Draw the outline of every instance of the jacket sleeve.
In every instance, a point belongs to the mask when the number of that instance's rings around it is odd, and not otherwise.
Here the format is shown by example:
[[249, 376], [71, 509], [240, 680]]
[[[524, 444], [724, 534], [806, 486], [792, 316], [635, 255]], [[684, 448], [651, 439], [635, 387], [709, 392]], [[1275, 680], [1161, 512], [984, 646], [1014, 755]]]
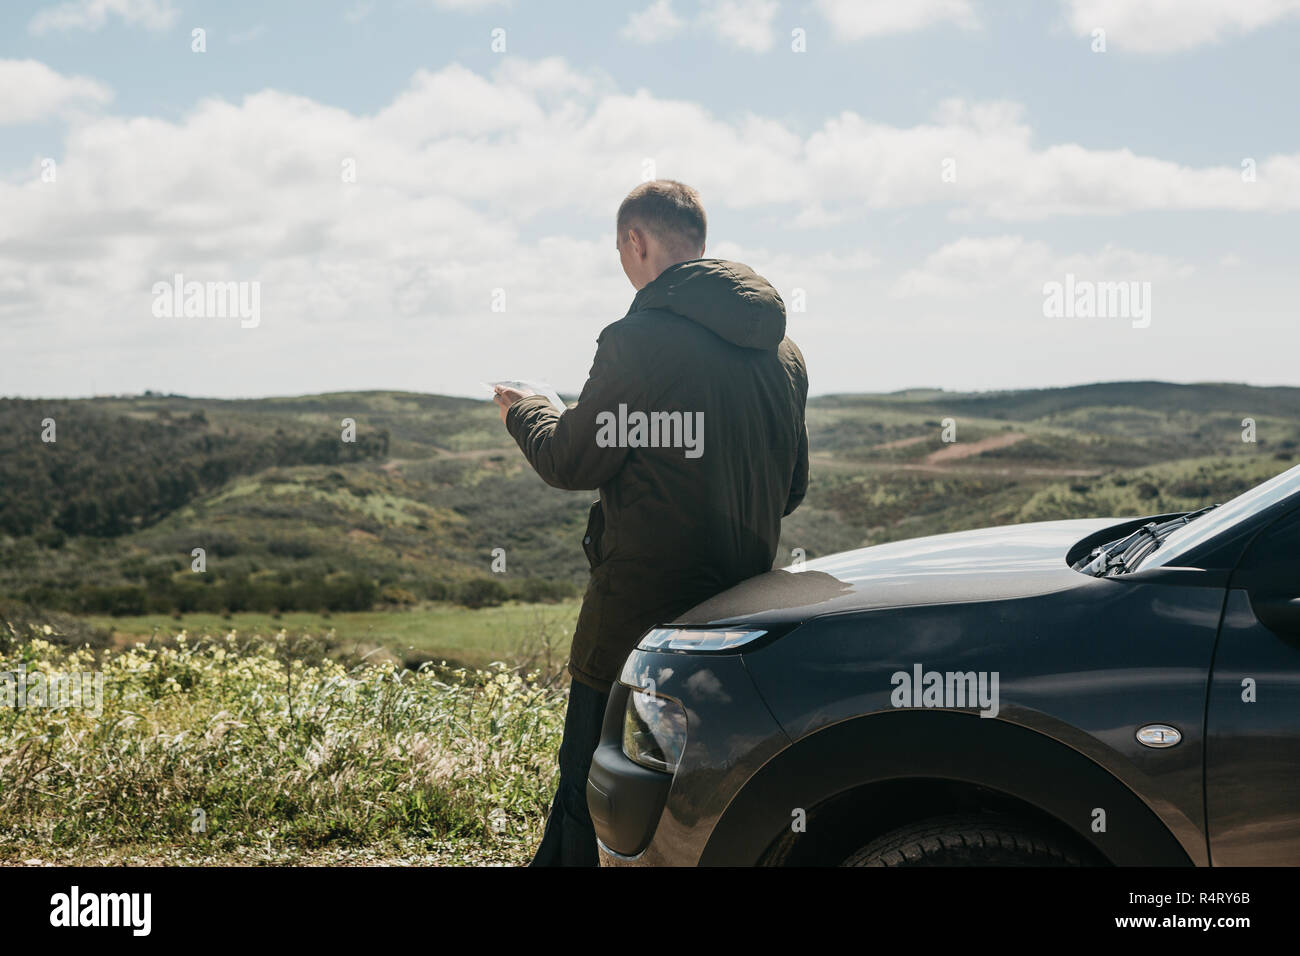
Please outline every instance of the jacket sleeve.
[[809, 480], [809, 450], [806, 423], [801, 432], [798, 444], [796, 461], [793, 473], [791, 487], [783, 515], [787, 516], [793, 512], [803, 500], [806, 494]]
[[541, 396], [529, 396], [515, 403], [506, 414], [506, 426], [532, 467], [547, 484], [565, 490], [595, 490], [618, 474], [629, 450], [623, 447], [602, 447], [597, 442], [597, 417], [602, 411], [616, 416], [619, 402], [631, 405], [634, 399], [632, 381], [621, 367], [617, 337], [606, 331], [600, 338], [590, 372], [577, 403], [560, 414]]

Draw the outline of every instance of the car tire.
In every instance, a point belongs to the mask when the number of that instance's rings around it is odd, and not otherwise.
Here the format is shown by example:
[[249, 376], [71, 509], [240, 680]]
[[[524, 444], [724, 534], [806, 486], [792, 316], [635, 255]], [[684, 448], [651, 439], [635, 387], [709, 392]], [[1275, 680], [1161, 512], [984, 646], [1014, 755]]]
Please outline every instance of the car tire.
[[877, 838], [844, 860], [841, 866], [872, 866], [895, 867], [926, 866], [1081, 866], [1085, 864], [1078, 851], [1060, 840], [1011, 817], [965, 814], [932, 818], [892, 831]]

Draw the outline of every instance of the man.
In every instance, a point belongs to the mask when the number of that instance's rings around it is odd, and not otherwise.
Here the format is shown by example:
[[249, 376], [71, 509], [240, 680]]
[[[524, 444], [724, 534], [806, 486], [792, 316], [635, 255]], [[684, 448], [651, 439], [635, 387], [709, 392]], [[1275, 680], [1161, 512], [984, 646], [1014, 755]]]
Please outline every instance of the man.
[[544, 397], [502, 388], [496, 396], [502, 419], [532, 466], [548, 484], [564, 489], [600, 489], [582, 541], [591, 570], [568, 661], [572, 683], [559, 759], [561, 779], [533, 865], [597, 865], [598, 852], [584, 792], [609, 693], [631, 649], [646, 630], [745, 579], [772, 569], [782, 519], [800, 503], [807, 489], [806, 370], [799, 349], [786, 337], [784, 301], [767, 281], [739, 263], [703, 258], [707, 220], [696, 190], [675, 181], [656, 180], [635, 188], [618, 208], [616, 245], [625, 273], [637, 292], [627, 315], [601, 331], [592, 368], [576, 405], [559, 414]]

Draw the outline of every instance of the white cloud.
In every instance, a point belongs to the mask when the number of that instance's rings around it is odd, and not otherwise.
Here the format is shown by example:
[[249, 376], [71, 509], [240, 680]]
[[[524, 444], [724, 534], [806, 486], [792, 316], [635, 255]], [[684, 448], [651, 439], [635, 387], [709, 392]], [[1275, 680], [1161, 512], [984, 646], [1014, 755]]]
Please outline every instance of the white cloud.
[[104, 27], [110, 17], [117, 17], [130, 25], [139, 25], [149, 30], [160, 31], [169, 28], [177, 19], [179, 12], [172, 4], [172, 0], [71, 0], [38, 12], [28, 24], [29, 32], [38, 35], [51, 31], [78, 29], [96, 31]]
[[1188, 264], [1169, 257], [1108, 245], [1093, 253], [1056, 253], [1042, 240], [1029, 240], [1017, 234], [987, 237], [964, 237], [943, 246], [926, 257], [920, 266], [906, 271], [895, 282], [890, 294], [897, 298], [933, 297], [963, 300], [1011, 291], [1032, 297], [1040, 296], [1043, 283], [1062, 280], [1067, 273], [1091, 281], [1141, 281], [1154, 282], [1190, 276], [1192, 269]]
[[773, 21], [779, 9], [778, 0], [707, 0], [701, 15], [701, 21], [715, 30], [723, 41], [740, 49], [756, 52], [765, 52], [773, 46], [775, 40]]
[[850, 40], [912, 32], [945, 22], [968, 28], [976, 26], [979, 21], [969, 0], [864, 0], [817, 0], [816, 7], [830, 24], [839, 38]]
[[1067, 19], [1075, 34], [1088, 37], [1094, 29], [1105, 29], [1108, 47], [1142, 53], [1166, 53], [1187, 50], [1251, 32], [1278, 21], [1300, 14], [1300, 0], [1118, 0], [1064, 0]]
[[[912, 32], [945, 22], [968, 28], [977, 26], [979, 21], [969, 0], [816, 0], [816, 7], [832, 28], [837, 38], [850, 40]], [[761, 53], [771, 50], [776, 42], [775, 20], [782, 7], [778, 0], [696, 0], [695, 23], [729, 45], [744, 50]], [[655, 0], [650, 6], [631, 15], [621, 32], [625, 37], [644, 43], [660, 42], [677, 35], [686, 23], [672, 7], [672, 0]]]
[[[1238, 166], [1192, 167], [1123, 149], [1093, 149], [1071, 142], [1038, 147], [1018, 105], [1003, 102], [981, 103], [952, 100], [942, 102], [931, 123], [908, 127], [889, 126], [846, 112], [826, 122], [803, 144], [803, 159], [794, 172], [807, 177], [808, 198], [862, 202], [871, 207], [892, 207], [947, 202], [959, 218], [1040, 219], [1052, 216], [1114, 214], [1144, 210], [1197, 209], [1275, 210], [1300, 208], [1300, 154], [1268, 157], [1258, 164], [1258, 182], [1244, 183]], [[945, 182], [940, 172], [951, 159], [956, 181]]]
[[101, 104], [109, 102], [113, 96], [112, 91], [102, 83], [87, 77], [62, 75], [36, 60], [0, 60], [0, 125], [23, 123], [44, 120], [72, 105]]
[[[876, 122], [846, 110], [803, 137], [779, 121], [750, 115], [726, 122], [693, 102], [655, 98], [644, 90], [629, 96], [554, 59], [527, 66], [520, 59], [490, 79], [458, 66], [423, 73], [376, 119], [392, 139], [419, 146], [426, 158], [459, 184], [458, 195], [478, 200], [509, 202], [518, 215], [530, 217], [547, 210], [577, 208], [597, 215], [620, 196], [629, 175], [639, 176], [643, 157], [654, 159], [658, 175], [693, 182], [713, 202], [741, 208], [790, 203], [798, 226], [837, 221], [873, 209], [941, 204], [956, 218], [1039, 219], [1061, 215], [1098, 215], [1162, 209], [1300, 209], [1300, 155], [1261, 158], [1256, 183], [1243, 183], [1237, 166], [1192, 167], [1126, 150], [1097, 150], [1069, 142], [1038, 147], [1019, 106], [1007, 103], [943, 102], [930, 123], [902, 127]], [[946, 158], [955, 161], [956, 182], [944, 182], [940, 172]]]
[[[70, 112], [56, 182], [46, 184], [28, 170], [0, 181], [0, 324], [20, 342], [24, 361], [9, 371], [5, 387], [29, 394], [160, 388], [202, 394], [283, 394], [329, 388], [398, 387], [472, 395], [484, 376], [542, 377], [566, 389], [582, 384], [598, 329], [622, 314], [631, 298], [613, 250], [612, 213], [651, 156], [659, 173], [700, 187], [715, 224], [709, 254], [749, 259], [785, 292], [806, 288], [810, 310], [790, 320], [823, 389], [973, 384], [961, 364], [981, 349], [974, 326], [923, 369], [905, 357], [935, 346], [926, 339], [967, 313], [966, 291], [986, 289], [978, 307], [995, 316], [1004, 297], [984, 284], [1001, 275], [1030, 289], [1073, 264], [1075, 273], [1126, 268], [1175, 277], [1183, 264], [1124, 250], [1102, 250], [1079, 259], [1020, 237], [959, 239], [907, 270], [916, 253], [890, 263], [889, 224], [872, 210], [938, 206], [975, 218], [1022, 219], [1154, 209], [1300, 209], [1300, 157], [1261, 158], [1258, 183], [1242, 184], [1236, 167], [1189, 168], [1160, 158], [1070, 144], [1038, 145], [1019, 108], [1007, 103], [945, 102], [928, 124], [895, 127], [844, 111], [806, 135], [764, 116], [721, 119], [696, 103], [621, 92], [603, 75], [575, 70], [559, 59], [532, 61], [515, 57], [487, 76], [458, 65], [418, 73], [386, 107], [365, 116], [269, 89], [235, 102], [204, 99], [177, 120]], [[150, 287], [178, 272], [201, 281], [261, 280], [263, 321], [254, 331], [220, 320], [158, 320], [150, 312]], [[43, 105], [0, 99], [0, 115], [39, 115], [75, 101], [103, 102], [109, 92], [90, 81], [7, 60], [0, 89], [45, 90]], [[1070, 364], [1080, 378], [1123, 375], [1112, 351], [1098, 347], [1095, 364]], [[842, 231], [820, 251], [816, 231], [789, 242], [790, 222]], [[987, 372], [1024, 384], [1010, 356], [995, 356]], [[765, 220], [754, 248], [735, 229]], [[940, 163], [955, 156], [958, 182], [943, 183]], [[507, 312], [489, 310], [495, 288], [506, 290]], [[341, 163], [356, 161], [357, 183], [341, 182]], [[1175, 308], [1162, 285], [1162, 308]]]
[[[1018, 105], [944, 101], [930, 123], [895, 127], [845, 110], [804, 136], [779, 121], [752, 115], [723, 120], [696, 103], [620, 92], [602, 75], [576, 71], [558, 58], [535, 61], [512, 57], [487, 76], [455, 64], [434, 72], [420, 70], [388, 106], [364, 117], [301, 98], [265, 90], [236, 104], [204, 100], [179, 125], [146, 118], [90, 118], [72, 124], [64, 166], [86, 160], [86, 177], [121, 173], [123, 181], [145, 181], [156, 191], [179, 175], [197, 197], [210, 191], [203, 185], [239, 183], [258, 194], [244, 212], [256, 223], [281, 207], [291, 219], [297, 206], [276, 197], [293, 194], [292, 176], [335, 178], [338, 156], [357, 155], [370, 183], [386, 191], [472, 204], [520, 224], [557, 211], [603, 217], [639, 177], [643, 158], [653, 158], [659, 175], [692, 182], [711, 204], [737, 209], [774, 208], [805, 226], [853, 220], [870, 210], [938, 205], [961, 217], [1021, 220], [1066, 215], [1118, 214], [1147, 209], [1300, 210], [1300, 155], [1260, 158], [1257, 183], [1244, 183], [1236, 166], [1190, 167], [1162, 158], [1071, 143], [1038, 145]], [[11, 78], [2, 88], [27, 93], [0, 101], [0, 117], [31, 118], [79, 97], [102, 103], [111, 94], [91, 79], [62, 76], [33, 61], [0, 61]], [[943, 181], [944, 159], [953, 159], [957, 182]], [[128, 175], [141, 163], [165, 165], [155, 173]], [[214, 191], [214, 209], [229, 209], [221, 190]]]
[[684, 25], [684, 21], [673, 10], [671, 0], [656, 0], [644, 9], [631, 14], [620, 32], [622, 36], [635, 42], [650, 44], [663, 41], [677, 34]]

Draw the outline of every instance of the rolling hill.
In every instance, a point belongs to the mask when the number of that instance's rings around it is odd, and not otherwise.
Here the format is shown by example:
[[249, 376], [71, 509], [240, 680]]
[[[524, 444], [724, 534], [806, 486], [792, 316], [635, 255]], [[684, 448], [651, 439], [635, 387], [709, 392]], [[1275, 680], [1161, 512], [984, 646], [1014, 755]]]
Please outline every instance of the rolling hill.
[[[534, 476], [504, 431], [490, 402], [403, 392], [362, 392], [245, 400], [215, 400], [156, 394], [76, 400], [0, 400], [0, 596], [39, 608], [86, 614], [253, 611], [352, 611], [448, 600], [476, 605], [566, 598], [580, 592], [587, 568], [578, 541], [593, 492], [560, 492]], [[819, 397], [808, 403], [812, 480], [808, 500], [784, 524], [779, 565], [798, 547], [809, 557], [887, 540], [992, 524], [1072, 516], [1172, 511], [1222, 500], [1287, 467], [1300, 444], [1300, 389], [1235, 385], [1123, 382], [1031, 391], [955, 393], [933, 390]], [[1244, 419], [1254, 420], [1255, 442], [1243, 441]], [[41, 441], [47, 419], [55, 422], [55, 442]], [[204, 549], [205, 571], [194, 572], [195, 548]], [[346, 419], [355, 424], [355, 441], [342, 441]], [[505, 556], [504, 574], [493, 569], [494, 554]]]

